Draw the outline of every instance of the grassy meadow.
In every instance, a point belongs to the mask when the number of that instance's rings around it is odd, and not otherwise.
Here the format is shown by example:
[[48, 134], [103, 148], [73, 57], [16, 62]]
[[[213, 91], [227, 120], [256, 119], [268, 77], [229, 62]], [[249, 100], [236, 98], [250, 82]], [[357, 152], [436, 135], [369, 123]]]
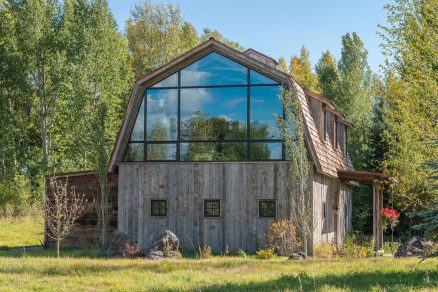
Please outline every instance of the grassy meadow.
[[36, 220], [29, 217], [24, 217], [22, 218], [0, 218], [0, 248], [16, 248], [26, 246], [40, 246], [44, 238], [44, 224], [43, 219]]
[[[87, 291], [104, 290], [127, 291], [291, 291], [381, 291], [438, 291], [438, 260], [427, 260], [420, 263], [416, 258], [397, 259], [385, 257], [362, 259], [348, 259], [342, 258], [329, 260], [311, 259], [304, 261], [290, 261], [286, 258], [280, 257], [273, 260], [259, 260], [252, 256], [244, 257], [230, 257], [216, 256], [206, 259], [196, 259], [192, 254], [179, 259], [153, 261], [145, 259], [106, 259], [101, 257], [99, 251], [95, 249], [82, 250], [76, 249], [63, 249], [61, 259], [55, 258], [55, 251], [39, 249], [30, 250], [16, 249], [11, 250], [0, 249], [0, 291]], [[23, 221], [23, 226], [17, 223], [2, 223], [0, 233], [14, 239], [8, 242], [2, 237], [2, 245], [23, 246], [27, 242], [31, 245], [37, 244], [42, 232], [42, 224]], [[22, 243], [17, 242], [20, 235], [24, 239]]]
[[438, 260], [431, 260], [420, 263], [416, 258], [403, 259], [383, 258], [318, 260], [313, 259], [300, 262], [292, 262], [283, 257], [272, 260], [260, 260], [253, 258], [214, 257], [200, 260], [187, 258], [155, 261], [144, 259], [130, 260], [126, 259], [74, 258], [80, 254], [70, 251], [70, 257], [56, 259], [48, 253], [40, 254], [25, 253], [20, 254], [9, 251], [0, 254], [0, 291], [19, 290], [89, 291], [100, 290], [133, 291], [253, 291], [381, 291], [422, 291], [438, 291]]

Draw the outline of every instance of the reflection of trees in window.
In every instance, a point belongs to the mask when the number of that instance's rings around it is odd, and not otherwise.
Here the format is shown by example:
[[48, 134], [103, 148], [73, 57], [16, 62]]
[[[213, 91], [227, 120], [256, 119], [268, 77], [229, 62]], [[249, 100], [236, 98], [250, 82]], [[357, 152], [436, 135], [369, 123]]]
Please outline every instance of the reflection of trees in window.
[[[162, 160], [166, 159], [168, 151], [168, 145], [166, 144], [150, 144], [147, 148], [147, 158], [150, 160]], [[154, 123], [152, 126], [152, 130], [150, 131], [150, 135], [148, 136], [148, 140], [153, 141], [165, 141], [167, 137], [166, 129], [159, 124], [161, 123]]]
[[253, 121], [252, 123], [251, 121], [251, 126], [250, 137], [253, 139], [270, 139], [269, 125], [265, 123], [259, 123], [259, 121]]
[[250, 154], [251, 160], [269, 160], [271, 155], [271, 153], [267, 144], [265, 143], [252, 143], [250, 149]]
[[204, 113], [200, 111], [196, 111], [193, 116], [186, 120], [183, 124], [182, 135], [184, 138], [184, 140], [190, 140], [194, 141], [195, 140], [204, 141], [213, 139], [213, 126], [211, 121]]

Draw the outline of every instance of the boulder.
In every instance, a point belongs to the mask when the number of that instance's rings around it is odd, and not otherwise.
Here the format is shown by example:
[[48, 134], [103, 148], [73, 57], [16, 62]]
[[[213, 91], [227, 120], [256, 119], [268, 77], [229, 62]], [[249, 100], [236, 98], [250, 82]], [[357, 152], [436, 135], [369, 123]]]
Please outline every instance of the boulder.
[[129, 239], [128, 235], [124, 233], [117, 231], [113, 231], [109, 236], [107, 242], [105, 251], [105, 255], [108, 257], [120, 257], [124, 256], [123, 252], [125, 248], [128, 245], [134, 245], [135, 243]]
[[146, 256], [151, 259], [155, 259], [175, 257], [179, 255], [179, 240], [176, 235], [172, 231], [167, 230], [155, 239], [146, 253]]
[[434, 243], [433, 242], [429, 240], [425, 240], [417, 236], [415, 236], [410, 239], [401, 245], [399, 246], [397, 252], [393, 255], [396, 257], [417, 256], [422, 256], [426, 254], [434, 245]]
[[289, 260], [303, 260], [307, 258], [307, 256], [302, 252], [296, 252], [298, 253], [293, 253], [289, 256]]

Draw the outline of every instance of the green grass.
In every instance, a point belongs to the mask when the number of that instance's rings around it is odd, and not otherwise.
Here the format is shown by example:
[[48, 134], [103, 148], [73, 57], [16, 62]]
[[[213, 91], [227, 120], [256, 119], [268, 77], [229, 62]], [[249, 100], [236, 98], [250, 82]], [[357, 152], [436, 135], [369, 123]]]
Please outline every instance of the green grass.
[[[125, 259], [103, 259], [98, 250], [62, 249], [62, 259], [55, 258], [55, 249], [39, 249], [29, 250], [17, 249], [15, 250], [0, 250], [0, 291], [26, 291], [30, 290], [53, 291], [87, 291], [104, 290], [127, 291], [284, 291], [381, 291], [438, 291], [438, 259], [420, 262], [415, 258], [399, 259], [389, 258], [347, 259], [291, 261], [281, 257], [274, 260], [258, 260], [253, 255], [245, 258], [216, 256], [211, 258], [199, 260], [190, 255], [180, 259], [155, 261], [144, 259], [129, 260]], [[42, 237], [43, 223], [26, 220], [21, 223], [0, 222], [0, 245], [6, 245], [10, 247], [37, 245]]]
[[4, 218], [0, 218], [0, 248], [13, 248], [27, 246], [33, 246], [40, 245], [43, 240], [44, 236], [44, 224], [42, 220], [34, 220], [30, 218], [16, 218], [12, 219]]
[[[383, 291], [410, 291], [414, 290], [435, 291], [438, 287], [438, 260], [428, 260], [421, 263], [415, 258], [402, 259], [384, 258], [319, 260], [289, 261], [284, 257], [273, 260], [260, 260], [253, 258], [214, 257], [202, 260], [185, 258], [181, 259], [155, 261], [144, 259], [131, 260], [119, 259], [85, 258], [80, 250], [63, 250], [64, 257], [59, 259], [53, 258], [54, 250], [36, 250], [30, 252], [4, 251], [0, 252], [0, 290], [45, 290], [68, 291], [72, 290], [165, 291], [280, 291], [288, 290], [321, 291]], [[97, 251], [88, 251], [89, 256], [98, 256]]]

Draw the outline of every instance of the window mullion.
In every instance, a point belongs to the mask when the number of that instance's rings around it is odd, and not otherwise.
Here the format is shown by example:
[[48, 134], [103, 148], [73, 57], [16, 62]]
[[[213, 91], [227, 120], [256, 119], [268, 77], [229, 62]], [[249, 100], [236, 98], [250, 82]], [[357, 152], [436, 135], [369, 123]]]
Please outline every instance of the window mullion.
[[247, 128], [246, 135], [246, 159], [247, 161], [250, 160], [250, 146], [249, 142], [250, 138], [250, 70], [251, 69], [247, 68], [247, 125], [246, 130]]

